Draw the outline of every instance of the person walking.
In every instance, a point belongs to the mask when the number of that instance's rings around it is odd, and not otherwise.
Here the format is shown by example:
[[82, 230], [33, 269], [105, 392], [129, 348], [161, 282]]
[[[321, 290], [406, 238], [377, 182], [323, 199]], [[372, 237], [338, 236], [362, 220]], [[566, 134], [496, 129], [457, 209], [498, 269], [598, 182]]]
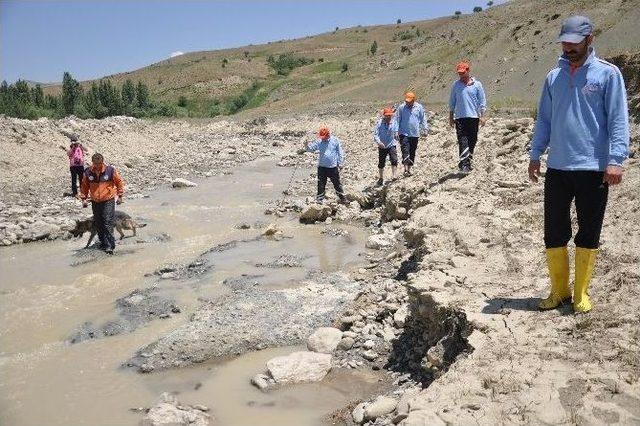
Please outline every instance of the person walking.
[[340, 172], [343, 166], [345, 157], [341, 142], [337, 137], [332, 136], [328, 127], [321, 127], [318, 132], [318, 139], [313, 142], [305, 141], [305, 148], [307, 152], [319, 152], [319, 157], [317, 173], [318, 182], [317, 185], [317, 201], [321, 204], [325, 197], [325, 191], [327, 179], [330, 179], [341, 202], [346, 203], [346, 200], [340, 179]]
[[[76, 197], [77, 195], [84, 171], [85, 165], [85, 155], [87, 154], [87, 150], [79, 140], [79, 136], [76, 134], [69, 134], [70, 143], [69, 149], [60, 144], [60, 148], [66, 152], [70, 163], [71, 185], [71, 195]], [[67, 192], [65, 195], [69, 195]]]
[[467, 173], [472, 170], [472, 160], [477, 141], [479, 126], [484, 126], [487, 107], [485, 91], [480, 81], [470, 75], [470, 64], [466, 62], [459, 62], [455, 68], [460, 78], [452, 85], [449, 102], [449, 123], [451, 127], [455, 127], [459, 150], [459, 158], [458, 167], [460, 171]]
[[382, 117], [376, 124], [373, 135], [374, 141], [378, 148], [378, 165], [379, 177], [377, 183], [378, 187], [384, 184], [384, 171], [387, 155], [391, 163], [392, 175], [392, 179], [396, 179], [397, 166], [398, 162], [397, 153], [396, 140], [395, 135], [397, 130], [395, 121], [393, 121], [394, 111], [390, 106], [383, 109]]
[[595, 264], [610, 185], [617, 185], [622, 181], [623, 161], [628, 157], [629, 137], [628, 108], [624, 81], [620, 71], [616, 66], [597, 57], [592, 45], [594, 40], [593, 26], [588, 17], [572, 16], [563, 22], [558, 40], [563, 52], [557, 67], [549, 72], [544, 82], [531, 147], [528, 175], [536, 183], [540, 175], [541, 156], [548, 147], [547, 169], [544, 185], [544, 238], [551, 289], [549, 296], [540, 302], [539, 309], [552, 309], [571, 299], [572, 295], [569, 285], [569, 261], [567, 245], [572, 235], [570, 208], [575, 199], [578, 227], [575, 237], [575, 276], [573, 292], [573, 312], [587, 312], [593, 308], [588, 292]]
[[104, 158], [100, 153], [95, 153], [92, 157], [92, 165], [85, 170], [81, 185], [80, 196], [85, 209], [88, 205], [88, 198], [90, 198], [93, 214], [94, 225], [96, 228], [101, 247], [107, 254], [113, 254], [115, 247], [115, 239], [113, 234], [115, 210], [115, 204], [121, 204], [123, 200], [124, 188], [124, 183], [116, 169], [113, 166], [104, 164]]
[[421, 104], [415, 101], [417, 96], [412, 92], [405, 92], [405, 102], [398, 107], [395, 114], [395, 119], [397, 130], [397, 137], [400, 142], [402, 155], [402, 162], [404, 166], [404, 176], [411, 176], [411, 168], [415, 163], [415, 156], [420, 136], [426, 136], [429, 128], [424, 108]]

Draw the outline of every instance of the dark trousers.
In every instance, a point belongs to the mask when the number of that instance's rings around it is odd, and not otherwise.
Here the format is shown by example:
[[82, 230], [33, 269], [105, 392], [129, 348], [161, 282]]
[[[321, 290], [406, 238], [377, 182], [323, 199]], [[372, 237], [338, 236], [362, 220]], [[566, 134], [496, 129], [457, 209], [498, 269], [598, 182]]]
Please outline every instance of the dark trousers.
[[397, 149], [395, 145], [387, 148], [378, 148], [378, 168], [383, 169], [386, 164], [386, 157], [389, 156], [389, 159], [392, 166], [397, 166], [398, 162], [397, 155]]
[[608, 184], [603, 183], [603, 172], [587, 171], [565, 171], [553, 169], [548, 169], [546, 173], [544, 195], [544, 237], [546, 248], [565, 247], [570, 240], [572, 233], [570, 213], [571, 203], [575, 199], [578, 227], [578, 231], [574, 240], [577, 247], [592, 249], [598, 248], [599, 242], [608, 196]]
[[110, 248], [115, 249], [115, 240], [113, 232], [114, 227], [115, 205], [115, 199], [102, 202], [92, 202], [93, 219], [102, 248], [106, 249]]
[[461, 170], [465, 166], [470, 167], [478, 136], [479, 122], [479, 118], [460, 118], [455, 120], [455, 125], [459, 149], [459, 161], [458, 166]]
[[339, 170], [338, 167], [331, 168], [323, 167], [318, 167], [318, 173], [317, 200], [322, 201], [325, 197], [325, 191], [327, 180], [330, 179], [332, 183], [337, 194], [341, 201], [345, 201], [345, 196], [343, 190], [340, 180]]
[[402, 155], [402, 163], [405, 165], [413, 165], [415, 162], [415, 156], [418, 144], [419, 137], [411, 137], [404, 135], [399, 135], [400, 142]]
[[84, 171], [84, 166], [70, 166], [71, 182], [72, 194], [75, 196], [78, 192], [78, 188], [81, 183], [83, 177]]

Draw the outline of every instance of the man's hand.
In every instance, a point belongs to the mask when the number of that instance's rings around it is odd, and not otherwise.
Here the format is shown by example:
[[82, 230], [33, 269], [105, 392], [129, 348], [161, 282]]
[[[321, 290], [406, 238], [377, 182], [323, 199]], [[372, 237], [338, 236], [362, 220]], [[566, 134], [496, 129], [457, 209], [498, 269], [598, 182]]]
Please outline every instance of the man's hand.
[[529, 179], [533, 182], [538, 182], [538, 179], [540, 175], [540, 170], [541, 164], [539, 160], [530, 160], [530, 162], [528, 168]]
[[621, 166], [615, 165], [608, 165], [606, 169], [602, 180], [610, 185], [616, 185], [620, 183], [622, 179], [623, 170]]
[[385, 149], [385, 145], [382, 143], [378, 143], [378, 147], [381, 149]]
[[87, 208], [88, 207], [88, 203], [86, 199], [84, 200], [82, 200], [82, 206], [83, 208]]
[[479, 121], [480, 126], [484, 127], [486, 123], [486, 119], [485, 117], [481, 117], [480, 116]]

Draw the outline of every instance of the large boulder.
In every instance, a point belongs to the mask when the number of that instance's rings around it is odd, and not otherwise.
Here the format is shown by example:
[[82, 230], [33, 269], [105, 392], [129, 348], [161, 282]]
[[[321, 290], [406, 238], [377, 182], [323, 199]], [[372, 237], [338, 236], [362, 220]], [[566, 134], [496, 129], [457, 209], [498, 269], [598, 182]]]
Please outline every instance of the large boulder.
[[323, 221], [330, 217], [332, 213], [332, 209], [330, 206], [317, 204], [310, 204], [303, 210], [300, 216], [300, 221], [304, 223], [312, 223], [318, 221]]
[[173, 179], [171, 183], [173, 188], [197, 187], [197, 184], [186, 179], [180, 178], [175, 178], [177, 179]]
[[210, 423], [210, 415], [205, 412], [207, 408], [199, 406], [194, 407], [181, 404], [174, 395], [165, 392], [161, 396], [157, 404], [149, 410], [141, 422], [141, 426], [208, 426]]
[[35, 241], [47, 238], [60, 232], [60, 227], [56, 225], [48, 223], [38, 220], [29, 226], [25, 231], [22, 238], [26, 242]]
[[312, 333], [307, 340], [307, 347], [309, 350], [314, 352], [331, 354], [336, 349], [342, 338], [343, 332], [337, 328], [329, 327], [321, 327]]
[[371, 249], [382, 249], [390, 247], [393, 244], [389, 237], [383, 234], [377, 234], [371, 236], [368, 238], [365, 247]]
[[289, 355], [276, 357], [268, 361], [266, 365], [269, 373], [274, 380], [279, 384], [290, 383], [313, 382], [322, 380], [331, 369], [331, 362], [332, 356], [328, 354], [300, 351]]

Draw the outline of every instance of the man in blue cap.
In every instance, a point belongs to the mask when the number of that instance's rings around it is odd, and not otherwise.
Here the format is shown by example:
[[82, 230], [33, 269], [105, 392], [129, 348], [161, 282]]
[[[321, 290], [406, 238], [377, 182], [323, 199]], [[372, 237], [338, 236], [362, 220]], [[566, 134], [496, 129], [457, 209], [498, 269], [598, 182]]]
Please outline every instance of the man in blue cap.
[[547, 169], [544, 186], [544, 239], [551, 286], [550, 296], [540, 302], [539, 309], [553, 309], [572, 298], [569, 286], [569, 263], [567, 247], [572, 234], [570, 212], [571, 203], [575, 200], [578, 228], [574, 241], [576, 245], [573, 302], [574, 312], [588, 312], [592, 307], [588, 294], [588, 290], [595, 263], [608, 195], [609, 186], [620, 184], [623, 172], [622, 165], [628, 154], [629, 138], [628, 110], [624, 80], [617, 67], [596, 57], [591, 45], [594, 39], [592, 22], [586, 16], [572, 16], [563, 22], [558, 42], [562, 44], [563, 53], [556, 68], [548, 73], [542, 91], [531, 149], [528, 172], [531, 180], [537, 182], [540, 175], [540, 157], [548, 147]]

